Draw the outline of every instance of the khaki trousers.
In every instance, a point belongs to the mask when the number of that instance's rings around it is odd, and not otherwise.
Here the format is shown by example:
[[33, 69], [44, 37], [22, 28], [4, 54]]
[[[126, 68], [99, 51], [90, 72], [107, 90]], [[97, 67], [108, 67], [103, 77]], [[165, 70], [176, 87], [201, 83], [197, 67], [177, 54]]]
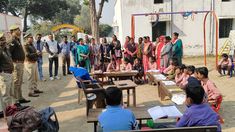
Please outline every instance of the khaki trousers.
[[12, 63], [14, 64], [13, 79], [14, 92], [15, 98], [19, 100], [22, 99], [23, 99], [22, 92], [22, 87], [21, 89], [23, 81], [24, 65], [23, 63]]
[[0, 111], [4, 109], [9, 105], [15, 104], [16, 103], [16, 99], [14, 97], [14, 89], [12, 84], [13, 78], [12, 79], [12, 74], [6, 73], [0, 73]]
[[36, 62], [34, 63], [26, 62], [25, 68], [28, 74], [28, 85], [29, 93], [34, 93], [34, 90], [37, 90], [37, 83], [38, 77], [37, 66]]

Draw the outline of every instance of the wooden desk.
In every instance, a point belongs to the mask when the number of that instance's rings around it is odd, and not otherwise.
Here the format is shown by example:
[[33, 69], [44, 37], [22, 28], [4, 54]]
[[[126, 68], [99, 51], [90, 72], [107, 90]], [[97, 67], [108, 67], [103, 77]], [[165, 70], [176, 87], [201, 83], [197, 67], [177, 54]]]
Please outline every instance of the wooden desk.
[[161, 100], [162, 102], [164, 100], [167, 95], [169, 98], [173, 98], [172, 97], [173, 94], [184, 93], [184, 91], [179, 87], [175, 85], [173, 85], [169, 86], [165, 85], [161, 80], [158, 87], [158, 93]]
[[132, 89], [133, 95], [133, 106], [136, 106], [136, 88], [137, 86], [133, 81], [129, 80], [122, 80], [120, 81], [113, 81], [114, 85], [118, 87], [119, 89], [123, 90], [127, 90], [127, 106], [131, 105], [130, 104], [130, 89]]
[[105, 76], [103, 72], [101, 71], [96, 71], [92, 73], [90, 73], [90, 74], [93, 78], [99, 82], [100, 77], [101, 79], [100, 83], [102, 87], [104, 84], [104, 80]]
[[159, 85], [158, 80], [155, 80], [157, 79], [153, 76], [161, 73], [157, 72], [146, 72], [146, 76], [147, 76], [149, 80], [148, 81], [148, 82], [151, 86], [153, 83], [158, 85], [158, 83]]
[[131, 71], [125, 71], [111, 72], [104, 72], [104, 74], [106, 77], [118, 79], [122, 77], [128, 77], [132, 78], [133, 81], [134, 77], [138, 74], [138, 71], [137, 70], [133, 70]]
[[[139, 122], [140, 126], [142, 125], [142, 120], [145, 120], [152, 119], [147, 110], [150, 108], [151, 108], [155, 106], [151, 106], [149, 107], [146, 106], [142, 107], [130, 107], [126, 109], [130, 109], [134, 114], [136, 118]], [[88, 116], [87, 117], [87, 123], [94, 123], [94, 132], [96, 132], [97, 131], [98, 117], [102, 111], [104, 109], [91, 109], [89, 112]], [[179, 109], [180, 112], [184, 113], [184, 112], [186, 108], [184, 105], [177, 105], [179, 106], [175, 106]]]

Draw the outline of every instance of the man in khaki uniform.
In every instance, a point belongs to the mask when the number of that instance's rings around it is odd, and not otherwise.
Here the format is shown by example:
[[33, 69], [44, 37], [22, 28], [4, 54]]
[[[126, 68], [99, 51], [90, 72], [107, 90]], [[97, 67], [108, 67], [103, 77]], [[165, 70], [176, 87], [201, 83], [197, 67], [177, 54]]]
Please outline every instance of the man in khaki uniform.
[[12, 84], [13, 79], [12, 77], [13, 67], [14, 69], [13, 64], [9, 50], [7, 47], [6, 43], [6, 39], [3, 33], [1, 31], [0, 34], [0, 111], [2, 111], [9, 105], [15, 104], [16, 102], [15, 98], [14, 97], [14, 90]]
[[13, 76], [14, 94], [17, 100], [19, 100], [20, 103], [26, 103], [30, 102], [30, 100], [26, 100], [22, 95], [22, 90], [21, 90], [23, 79], [24, 66], [25, 54], [22, 46], [20, 41], [21, 33], [19, 26], [15, 25], [12, 25], [10, 28], [11, 38], [9, 42], [8, 42], [10, 53], [11, 53], [14, 67]]
[[28, 74], [28, 87], [29, 91], [28, 96], [33, 97], [38, 97], [39, 95], [39, 93], [43, 93], [43, 91], [38, 90], [37, 87], [38, 72], [37, 69], [37, 61], [41, 53], [37, 51], [35, 47], [34, 48], [33, 40], [33, 36], [30, 34], [26, 34], [24, 38], [25, 38], [26, 42], [24, 45], [25, 54], [26, 56], [26, 60], [25, 67]]

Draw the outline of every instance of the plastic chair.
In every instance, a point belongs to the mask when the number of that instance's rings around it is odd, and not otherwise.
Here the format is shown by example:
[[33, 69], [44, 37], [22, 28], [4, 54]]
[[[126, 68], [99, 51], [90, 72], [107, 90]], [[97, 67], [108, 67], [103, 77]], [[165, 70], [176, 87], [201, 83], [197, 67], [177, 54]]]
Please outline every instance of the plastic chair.
[[105, 89], [102, 88], [99, 84], [95, 83], [90, 83], [83, 80], [79, 77], [76, 77], [76, 81], [78, 85], [79, 88], [83, 89], [86, 99], [86, 114], [88, 117], [89, 111], [89, 109], [92, 109], [94, 104], [96, 104], [96, 107], [99, 108], [105, 108], [105, 100], [104, 102], [105, 96]]
[[219, 120], [221, 121], [219, 122], [223, 124], [224, 122], [223, 118], [219, 115], [219, 111], [221, 107], [222, 100], [222, 96], [220, 96], [217, 100], [215, 105], [211, 105], [212, 109], [217, 113], [218, 113], [220, 119]]

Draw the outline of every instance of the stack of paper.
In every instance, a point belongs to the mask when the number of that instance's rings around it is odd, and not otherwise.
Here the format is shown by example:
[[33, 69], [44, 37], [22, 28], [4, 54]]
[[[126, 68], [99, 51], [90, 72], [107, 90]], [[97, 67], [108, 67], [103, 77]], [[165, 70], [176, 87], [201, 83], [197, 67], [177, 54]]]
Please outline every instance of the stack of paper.
[[180, 105], [184, 104], [184, 103], [186, 99], [186, 95], [184, 94], [173, 94], [173, 95], [171, 99], [172, 101], [178, 105]]
[[182, 115], [182, 113], [174, 106], [168, 106], [160, 107], [162, 106], [158, 106], [148, 109], [148, 112], [152, 118], [154, 120], [165, 117], [171, 118], [175, 118], [183, 116]]
[[176, 83], [172, 81], [162, 81], [164, 84], [169, 86], [170, 85], [176, 85]]
[[183, 90], [179, 88], [176, 88], [172, 89], [167, 89], [171, 92], [183, 92]]
[[159, 70], [149, 70], [146, 72], [151, 72], [158, 73], [161, 71]]
[[165, 76], [161, 74], [158, 74], [153, 76], [158, 80], [166, 80], [166, 77]]

